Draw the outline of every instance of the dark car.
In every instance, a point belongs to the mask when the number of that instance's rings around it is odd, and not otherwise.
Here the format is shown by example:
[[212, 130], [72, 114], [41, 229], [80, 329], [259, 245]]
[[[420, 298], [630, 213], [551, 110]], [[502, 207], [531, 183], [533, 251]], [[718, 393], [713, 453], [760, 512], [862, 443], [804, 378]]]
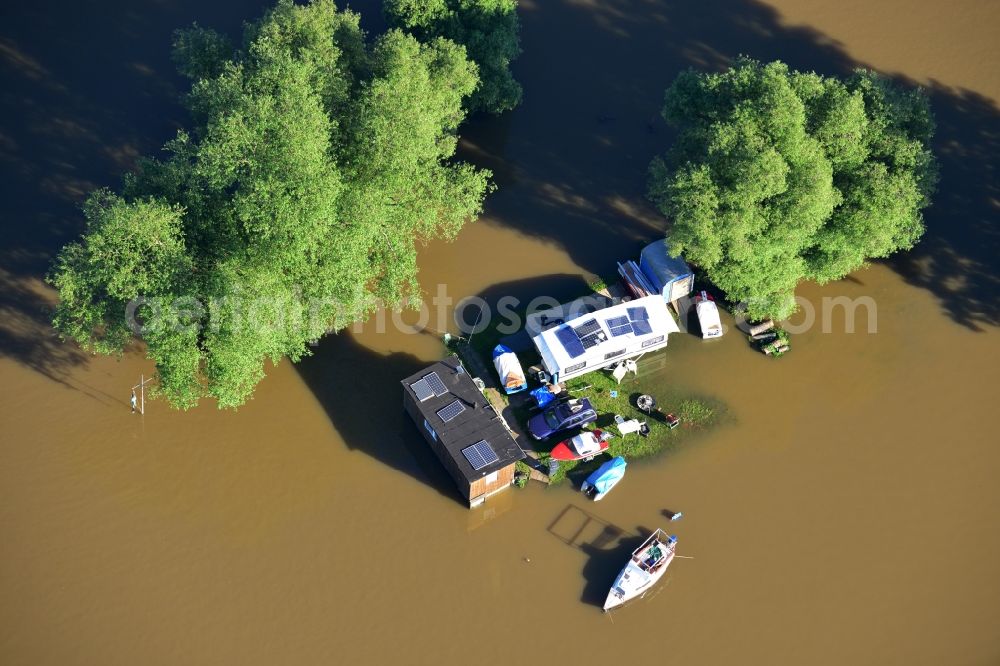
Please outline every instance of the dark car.
[[597, 414], [587, 398], [580, 398], [561, 401], [547, 408], [529, 419], [528, 430], [532, 437], [538, 440], [544, 439], [556, 433], [585, 425], [597, 420]]

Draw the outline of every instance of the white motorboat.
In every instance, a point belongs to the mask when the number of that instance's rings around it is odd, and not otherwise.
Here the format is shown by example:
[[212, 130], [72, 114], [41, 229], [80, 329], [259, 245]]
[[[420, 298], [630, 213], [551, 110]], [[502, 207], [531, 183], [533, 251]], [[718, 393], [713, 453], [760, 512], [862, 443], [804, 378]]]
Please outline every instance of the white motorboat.
[[705, 291], [701, 291], [695, 299], [696, 306], [696, 311], [700, 325], [703, 339], [717, 338], [723, 336], [723, 331], [718, 308], [712, 297]]
[[603, 499], [623, 478], [627, 464], [624, 458], [619, 456], [607, 461], [591, 474], [581, 485], [581, 491], [588, 497], [596, 501]]

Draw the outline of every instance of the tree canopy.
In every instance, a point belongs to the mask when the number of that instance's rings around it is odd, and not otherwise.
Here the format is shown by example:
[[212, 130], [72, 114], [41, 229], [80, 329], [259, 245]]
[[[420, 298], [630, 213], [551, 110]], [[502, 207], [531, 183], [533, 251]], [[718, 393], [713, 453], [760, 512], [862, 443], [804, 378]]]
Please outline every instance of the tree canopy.
[[510, 71], [510, 63], [520, 55], [517, 0], [384, 0], [384, 10], [390, 24], [410, 32], [422, 40], [444, 37], [465, 46], [469, 56], [479, 67], [480, 83], [468, 103], [470, 111], [484, 110], [493, 113], [500, 113], [514, 108], [521, 102], [522, 90]]
[[166, 144], [163, 157], [143, 159], [118, 195], [103, 189], [90, 195], [84, 207], [86, 228], [82, 238], [61, 250], [49, 278], [61, 295], [54, 322], [59, 331], [95, 353], [120, 353], [133, 338], [132, 313], [158, 373], [158, 389], [175, 407], [188, 408], [209, 395], [222, 407], [236, 407], [248, 399], [264, 374], [265, 362], [308, 355], [308, 343], [370, 314], [378, 302], [393, 306], [417, 294], [416, 244], [435, 238], [452, 239], [467, 220], [477, 217], [490, 186], [490, 172], [452, 161], [465, 98], [477, 87], [476, 66], [466, 58], [464, 48], [442, 38], [422, 42], [396, 29], [368, 44], [354, 12], [338, 10], [332, 0], [314, 0], [305, 7], [283, 0], [260, 20], [248, 26], [238, 48], [220, 34], [195, 26], [176, 35], [174, 54], [179, 70], [193, 82], [185, 103], [193, 118], [192, 127]]
[[650, 167], [649, 197], [669, 220], [671, 249], [704, 269], [711, 280], [733, 301], [745, 301], [750, 316], [785, 318], [794, 311], [794, 288], [807, 278], [822, 283], [843, 277], [872, 258], [881, 258], [914, 245], [923, 233], [922, 209], [927, 206], [936, 182], [936, 166], [930, 147], [934, 124], [926, 97], [918, 90], [903, 90], [871, 71], [859, 70], [846, 80], [792, 71], [782, 63], [740, 59], [729, 71], [709, 74], [687, 71], [678, 76], [666, 93], [663, 115], [680, 133], [668, 155], [654, 159]]

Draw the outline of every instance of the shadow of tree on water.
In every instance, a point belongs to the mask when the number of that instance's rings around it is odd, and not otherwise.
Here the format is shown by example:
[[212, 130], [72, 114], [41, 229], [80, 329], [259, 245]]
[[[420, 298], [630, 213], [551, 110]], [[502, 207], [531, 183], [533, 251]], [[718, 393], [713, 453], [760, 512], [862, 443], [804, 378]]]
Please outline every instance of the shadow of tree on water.
[[[525, 90], [524, 102], [497, 131], [488, 121], [469, 124], [463, 134], [466, 158], [502, 170], [508, 185], [487, 202], [487, 215], [527, 235], [558, 243], [584, 269], [602, 276], [614, 260], [634, 255], [638, 245], [664, 233], [668, 222], [645, 201], [646, 168], [652, 157], [667, 150], [674, 135], [659, 116], [664, 90], [679, 72], [689, 67], [719, 71], [741, 53], [765, 61], [780, 59], [796, 69], [841, 76], [867, 64], [849, 57], [843, 45], [811, 27], [787, 25], [774, 8], [752, 0], [709, 0], [694, 7], [680, 0], [569, 0], [522, 3], [523, 54], [513, 67]], [[934, 81], [925, 85], [939, 126], [933, 146], [941, 165], [941, 184], [926, 215], [927, 233], [918, 247], [883, 262], [910, 283], [932, 292], [951, 319], [972, 329], [1000, 324], [1000, 268], [997, 221], [1000, 198], [996, 176], [1000, 116], [995, 101], [970, 90], [956, 90]], [[904, 86], [918, 85], [905, 76], [883, 71]]]
[[[509, 335], [523, 328], [524, 323], [521, 314], [527, 311], [531, 312], [548, 309], [560, 303], [564, 303], [592, 293], [587, 283], [579, 274], [550, 274], [516, 280], [500, 282], [481, 291], [477, 296], [486, 306], [492, 321], [482, 320], [477, 323], [479, 308], [470, 306], [456, 314], [462, 318], [467, 331], [475, 327], [476, 332], [486, 328], [492, 323], [505, 325], [501, 334]], [[503, 314], [508, 310], [518, 315], [508, 317]]]
[[401, 380], [429, 364], [410, 354], [402, 353], [381, 354], [362, 345], [348, 332], [326, 337], [314, 351], [314, 355], [303, 359], [294, 367], [324, 408], [334, 427], [350, 449], [363, 452], [393, 469], [406, 474], [464, 505], [464, 501], [453, 481], [417, 429], [416, 425], [403, 410]]
[[52, 380], [68, 385], [62, 378], [68, 368], [84, 364], [88, 356], [76, 345], [62, 342], [51, 325], [52, 304], [46, 297], [44, 286], [36, 281], [10, 279], [6, 272], [0, 271], [0, 355], [14, 358], [24, 365]]
[[895, 255], [884, 262], [909, 283], [928, 290], [939, 300], [943, 308], [956, 322], [974, 330], [1000, 325], [1000, 183], [997, 179], [997, 161], [1000, 154], [1000, 114], [994, 102], [970, 90], [955, 90], [934, 81], [927, 89], [938, 125], [933, 149], [941, 165], [940, 182], [931, 207], [925, 212], [927, 230], [921, 241], [912, 251]]

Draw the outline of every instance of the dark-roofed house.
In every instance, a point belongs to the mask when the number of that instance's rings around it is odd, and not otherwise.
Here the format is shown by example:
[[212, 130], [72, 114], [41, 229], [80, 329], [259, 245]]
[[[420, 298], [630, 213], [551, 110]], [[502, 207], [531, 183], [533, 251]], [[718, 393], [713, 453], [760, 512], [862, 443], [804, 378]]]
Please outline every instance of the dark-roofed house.
[[504, 421], [481, 392], [456, 356], [450, 356], [403, 380], [404, 407], [432, 449], [453, 478], [471, 507], [480, 504], [490, 496], [507, 488], [512, 484], [516, 462], [526, 457], [513, 438]]

